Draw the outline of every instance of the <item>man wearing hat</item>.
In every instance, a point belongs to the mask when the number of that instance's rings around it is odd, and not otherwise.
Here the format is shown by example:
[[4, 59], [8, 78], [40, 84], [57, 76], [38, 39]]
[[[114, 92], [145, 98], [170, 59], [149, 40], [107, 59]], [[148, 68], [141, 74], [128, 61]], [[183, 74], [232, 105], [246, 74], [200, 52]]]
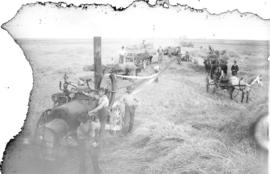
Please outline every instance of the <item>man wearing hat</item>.
[[125, 61], [126, 57], [126, 53], [127, 55], [126, 50], [124, 46], [122, 46], [120, 51], [119, 54], [119, 62], [117, 63], [124, 64], [126, 63], [126, 59]]
[[239, 71], [239, 66], [238, 68], [237, 62], [238, 61], [234, 60], [234, 63], [231, 68], [232, 76], [237, 76], [237, 72]]
[[105, 90], [104, 88], [100, 88], [97, 96], [91, 96], [94, 97], [97, 99], [98, 99], [98, 106], [92, 110], [87, 113], [89, 114], [87, 115], [92, 116], [94, 112], [95, 114], [97, 111], [97, 115], [98, 117], [100, 122], [100, 126], [99, 137], [102, 137], [104, 133], [105, 129], [105, 125], [109, 114], [108, 112], [109, 100], [106, 94], [105, 95]]
[[133, 88], [132, 86], [128, 86], [127, 88], [127, 92], [123, 97], [122, 99], [125, 105], [125, 114], [124, 121], [123, 119], [124, 125], [122, 131], [124, 135], [132, 131], [134, 123], [135, 112], [136, 108], [138, 105], [139, 101], [135, 98], [133, 94], [132, 95]]

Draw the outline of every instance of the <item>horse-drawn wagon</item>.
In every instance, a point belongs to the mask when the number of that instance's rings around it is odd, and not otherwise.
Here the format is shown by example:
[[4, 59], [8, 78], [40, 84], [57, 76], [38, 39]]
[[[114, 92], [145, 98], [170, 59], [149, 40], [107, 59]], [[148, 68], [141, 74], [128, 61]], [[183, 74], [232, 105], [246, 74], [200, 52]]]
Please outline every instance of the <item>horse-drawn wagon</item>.
[[181, 57], [182, 53], [181, 55], [181, 47], [179, 46], [174, 46], [176, 47], [168, 46], [170, 47], [166, 47], [163, 51], [163, 54], [168, 56], [169, 57], [175, 56], [180, 57]]
[[260, 75], [251, 78], [247, 80], [234, 76], [229, 77], [227, 73], [227, 59], [223, 56], [221, 56], [225, 54], [225, 51], [220, 52], [209, 47], [209, 53], [207, 57], [204, 62], [205, 66], [205, 69], [207, 73], [206, 82], [206, 91], [209, 92], [210, 87], [213, 87], [213, 93], [215, 93], [217, 89], [227, 90], [229, 92], [230, 96], [231, 99], [235, 98], [239, 93], [240, 91], [241, 95], [241, 101], [242, 103], [246, 94], [246, 103], [247, 101], [248, 103], [251, 86], [257, 83], [259, 86], [262, 85], [262, 76]]
[[209, 52], [205, 60], [204, 59], [205, 69], [207, 73], [206, 84], [206, 89], [208, 93], [210, 86], [213, 86], [214, 88], [214, 93], [217, 88], [224, 89], [229, 89], [231, 88], [231, 84], [230, 86], [229, 81], [227, 73], [227, 61], [226, 59], [222, 59], [220, 55], [220, 52], [216, 50], [213, 50], [210, 46], [209, 48]]
[[176, 57], [177, 63], [180, 64], [181, 64], [182, 61], [185, 61], [183, 58], [181, 51], [181, 47], [179, 46], [172, 47], [170, 46], [168, 47], [167, 47], [163, 50], [163, 54], [169, 56], [167, 57], [172, 57], [172, 56]]
[[143, 41], [143, 44], [139, 45], [134, 45], [126, 48], [127, 52], [126, 59], [126, 61], [132, 63], [136, 66], [141, 69], [145, 69], [147, 65], [151, 64], [152, 62], [153, 55], [155, 51], [153, 45], [149, 43], [150, 44], [145, 44]]

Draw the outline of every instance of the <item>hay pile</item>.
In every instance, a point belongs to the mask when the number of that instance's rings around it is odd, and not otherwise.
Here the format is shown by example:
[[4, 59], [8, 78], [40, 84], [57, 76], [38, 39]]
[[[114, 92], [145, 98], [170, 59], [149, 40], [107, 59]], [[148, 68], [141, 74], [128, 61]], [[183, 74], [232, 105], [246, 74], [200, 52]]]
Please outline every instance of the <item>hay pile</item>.
[[264, 167], [258, 159], [254, 141], [249, 133], [252, 124], [263, 108], [267, 108], [266, 100], [255, 101], [256, 109], [251, 105], [245, 105], [230, 101], [229, 96], [225, 93], [221, 92], [216, 95], [210, 95], [205, 92], [205, 86], [203, 85], [204, 75], [199, 72], [196, 72], [187, 65], [178, 66], [174, 64], [168, 71], [161, 76], [159, 83], [147, 89], [139, 95], [142, 103], [137, 112], [134, 132], [129, 136], [122, 139], [121, 138], [108, 143], [113, 147], [108, 147], [108, 151], [103, 154], [102, 161], [102, 167], [104, 167], [104, 173], [126, 173], [165, 174], [178, 173], [183, 174], [194, 173], [229, 173], [233, 174], [252, 173], [260, 173]]

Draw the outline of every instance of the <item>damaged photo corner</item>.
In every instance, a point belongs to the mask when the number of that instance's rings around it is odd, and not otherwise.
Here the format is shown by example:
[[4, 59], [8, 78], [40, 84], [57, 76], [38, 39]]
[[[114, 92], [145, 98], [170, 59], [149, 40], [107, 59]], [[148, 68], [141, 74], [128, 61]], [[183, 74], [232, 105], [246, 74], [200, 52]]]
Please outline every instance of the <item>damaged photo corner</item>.
[[171, 5], [166, 1], [159, 1], [154, 5], [141, 1], [135, 1], [126, 8], [118, 9], [109, 4], [103, 5], [92, 4], [76, 5], [63, 3], [43, 2], [24, 4], [12, 19], [2, 25], [2, 29], [6, 30], [22, 50], [32, 69], [33, 85], [30, 96], [28, 112], [21, 132], [7, 144], [1, 167], [2, 173], [34, 174], [38, 173], [67, 174], [87, 173], [124, 174], [219, 173], [241, 174], [246, 173], [266, 174], [268, 170], [268, 107], [269, 69], [268, 64], [270, 32], [270, 21], [252, 13], [241, 13], [237, 10], [212, 15], [205, 9], [195, 9], [186, 5]]

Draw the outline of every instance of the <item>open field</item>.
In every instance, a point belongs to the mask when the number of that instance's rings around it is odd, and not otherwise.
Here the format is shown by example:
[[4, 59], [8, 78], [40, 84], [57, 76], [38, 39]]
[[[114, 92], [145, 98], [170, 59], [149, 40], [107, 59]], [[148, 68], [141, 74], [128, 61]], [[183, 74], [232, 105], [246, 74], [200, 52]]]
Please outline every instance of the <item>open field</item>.
[[[194, 42], [194, 48], [182, 48], [182, 51], [189, 51], [193, 57], [205, 57], [209, 43], [214, 49], [226, 50], [229, 58], [229, 68], [233, 60], [238, 60], [240, 68], [240, 76], [248, 77], [259, 74], [263, 75], [264, 87], [254, 87], [249, 104], [241, 104], [238, 99], [231, 101], [227, 92], [219, 90], [216, 94], [207, 93], [205, 81], [206, 75], [203, 68], [193, 64], [185, 62], [181, 65], [173, 63], [168, 70], [161, 74], [158, 83], [154, 83], [146, 87], [138, 96], [142, 103], [138, 108], [135, 119], [135, 128], [132, 134], [125, 137], [113, 137], [108, 135], [100, 159], [100, 165], [104, 174], [171, 174], [175, 173], [184, 174], [221, 174], [255, 174], [266, 173], [266, 157], [259, 151], [250, 133], [250, 127], [261, 114], [268, 112], [268, 85], [269, 81], [267, 60], [269, 47], [267, 42], [259, 42], [253, 41], [248, 44], [238, 41], [224, 43], [204, 40], [204, 42]], [[29, 131], [34, 129], [35, 123], [42, 111], [53, 106], [49, 96], [58, 91], [58, 83], [62, 78], [64, 72], [68, 72], [73, 80], [83, 74], [82, 69], [84, 65], [92, 63], [93, 57], [92, 45], [90, 41], [66, 42], [60, 41], [56, 43], [51, 41], [35, 42], [22, 42], [22, 46], [32, 66], [34, 78], [34, 88], [32, 92], [28, 119], [25, 125]], [[18, 173], [26, 168], [25, 161], [25, 150], [16, 148], [13, 152], [18, 152], [8, 160], [8, 165], [13, 165], [12, 170], [6, 173]], [[115, 57], [123, 42], [119, 41], [110, 43], [105, 41], [102, 44], [103, 63], [110, 63], [111, 57]], [[59, 173], [76, 173], [78, 162], [72, 157], [60, 164]], [[177, 44], [175, 40], [170, 41], [160, 41], [157, 45]], [[126, 41], [126, 44], [136, 44], [139, 42]], [[165, 58], [165, 62], [169, 62], [169, 58]]]

